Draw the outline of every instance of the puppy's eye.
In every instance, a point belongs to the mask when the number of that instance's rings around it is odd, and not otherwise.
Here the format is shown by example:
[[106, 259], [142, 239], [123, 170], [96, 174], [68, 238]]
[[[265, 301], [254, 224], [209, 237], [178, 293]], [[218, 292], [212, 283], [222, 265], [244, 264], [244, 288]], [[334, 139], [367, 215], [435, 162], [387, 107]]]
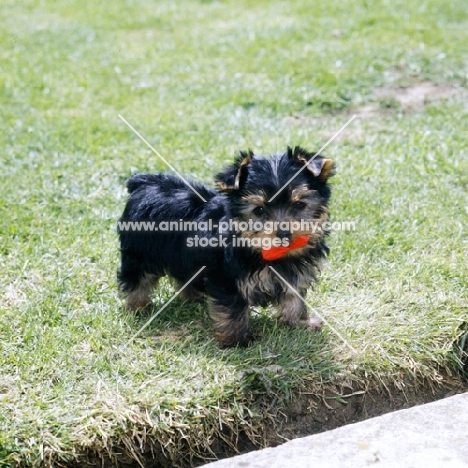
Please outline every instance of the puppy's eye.
[[257, 216], [261, 216], [264, 212], [264, 208], [260, 206], [257, 206], [253, 211], [253, 213]]
[[295, 202], [293, 206], [296, 210], [302, 210], [306, 207], [306, 203], [299, 201], [297, 202]]

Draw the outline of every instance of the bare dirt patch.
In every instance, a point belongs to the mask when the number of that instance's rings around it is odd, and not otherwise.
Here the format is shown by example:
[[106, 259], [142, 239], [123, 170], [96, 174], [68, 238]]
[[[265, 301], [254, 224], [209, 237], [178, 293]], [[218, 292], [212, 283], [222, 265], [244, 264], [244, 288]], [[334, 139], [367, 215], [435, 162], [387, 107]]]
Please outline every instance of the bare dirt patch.
[[[427, 107], [443, 100], [462, 98], [468, 99], [468, 89], [458, 86], [443, 84], [437, 84], [425, 81], [403, 86], [386, 86], [375, 88], [365, 99], [362, 106], [356, 107], [346, 111], [350, 118], [354, 114], [360, 121], [369, 121], [375, 119], [389, 117], [396, 112], [404, 113], [421, 112]], [[348, 141], [354, 144], [364, 144], [368, 136], [362, 127], [354, 123], [337, 137], [337, 141]], [[288, 124], [323, 128], [324, 117], [288, 116], [283, 120]], [[327, 129], [317, 131], [326, 142], [335, 135], [336, 128]], [[341, 111], [335, 111], [333, 115], [337, 115]]]
[[463, 89], [447, 85], [439, 85], [429, 82], [421, 82], [403, 87], [386, 87], [376, 88], [372, 94], [373, 98], [380, 101], [390, 100], [394, 99], [401, 107], [404, 110], [412, 110], [414, 111], [421, 110], [426, 106], [439, 100], [451, 98]]
[[324, 395], [315, 395], [299, 394], [290, 406], [287, 414], [287, 418], [279, 431], [281, 435], [289, 439], [315, 434], [398, 410], [427, 403], [457, 394], [461, 390], [451, 386], [435, 388], [431, 388], [429, 381], [426, 387], [418, 390], [410, 389], [405, 391], [395, 388], [388, 388], [381, 392], [354, 391], [350, 388], [341, 391], [340, 396], [330, 392]]
[[364, 106], [353, 109], [351, 113], [356, 115], [361, 118], [373, 118], [378, 115], [384, 115], [392, 110], [396, 110], [404, 112], [415, 112], [422, 111], [426, 107], [433, 104], [438, 101], [447, 99], [464, 94], [466, 90], [464, 88], [447, 85], [438, 85], [427, 81], [404, 86], [387, 86], [374, 89], [368, 98], [368, 102]]

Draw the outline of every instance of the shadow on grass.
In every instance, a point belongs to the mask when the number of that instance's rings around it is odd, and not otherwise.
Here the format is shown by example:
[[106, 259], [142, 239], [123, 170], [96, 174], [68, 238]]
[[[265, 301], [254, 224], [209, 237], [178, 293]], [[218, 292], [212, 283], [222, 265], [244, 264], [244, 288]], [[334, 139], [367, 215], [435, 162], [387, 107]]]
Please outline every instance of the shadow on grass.
[[[251, 396], [272, 395], [289, 399], [293, 391], [300, 389], [305, 380], [317, 379], [318, 382], [328, 381], [333, 373], [342, 368], [337, 362], [329, 341], [329, 331], [325, 328], [319, 332], [302, 329], [292, 329], [278, 322], [275, 317], [275, 313], [272, 309], [253, 308], [250, 313], [250, 328], [255, 340], [247, 347], [221, 349], [215, 339], [206, 301], [194, 303], [177, 298], [139, 335], [155, 348], [164, 347], [176, 350], [177, 354], [184, 354], [191, 357], [199, 356], [214, 361], [220, 361], [227, 365], [235, 367], [239, 383], [238, 388], [245, 394]], [[132, 328], [137, 331], [171, 298], [169, 293], [161, 288], [155, 298], [150, 312], [133, 318]]]

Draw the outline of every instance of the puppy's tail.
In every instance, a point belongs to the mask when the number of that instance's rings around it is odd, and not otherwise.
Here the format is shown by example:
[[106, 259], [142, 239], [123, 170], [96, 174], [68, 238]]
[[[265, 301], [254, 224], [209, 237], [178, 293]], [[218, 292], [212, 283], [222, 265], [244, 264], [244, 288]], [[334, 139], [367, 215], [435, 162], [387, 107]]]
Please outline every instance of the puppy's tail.
[[154, 185], [160, 185], [163, 177], [164, 176], [160, 174], [140, 173], [141, 174], [136, 174], [132, 176], [127, 180], [126, 184], [128, 191], [130, 194], [139, 188], [143, 186]]

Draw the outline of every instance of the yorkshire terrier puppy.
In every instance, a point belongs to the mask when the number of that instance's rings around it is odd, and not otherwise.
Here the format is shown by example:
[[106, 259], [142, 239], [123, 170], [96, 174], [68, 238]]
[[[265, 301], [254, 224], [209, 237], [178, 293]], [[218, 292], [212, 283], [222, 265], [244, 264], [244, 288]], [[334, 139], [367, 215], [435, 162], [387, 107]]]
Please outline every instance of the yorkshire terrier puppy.
[[127, 309], [138, 310], [151, 304], [151, 292], [162, 276], [169, 275], [182, 287], [203, 267], [202, 271], [183, 290], [184, 299], [200, 299], [206, 294], [209, 298], [209, 309], [218, 342], [224, 347], [249, 344], [250, 339], [248, 306], [264, 306], [271, 304], [277, 308], [279, 319], [291, 327], [320, 328], [320, 319], [309, 317], [304, 299], [308, 287], [316, 281], [320, 266], [328, 251], [325, 241], [327, 231], [321, 227], [329, 218], [328, 204], [331, 192], [328, 180], [333, 173], [333, 164], [331, 160], [297, 147], [292, 150], [289, 146], [285, 153], [268, 157], [256, 157], [251, 151], [241, 152], [235, 163], [216, 175], [217, 190], [192, 182], [188, 184], [176, 176], [168, 174], [136, 174], [127, 181], [129, 199], [118, 225], [121, 248], [121, 265], [118, 275], [120, 288], [126, 297]]

